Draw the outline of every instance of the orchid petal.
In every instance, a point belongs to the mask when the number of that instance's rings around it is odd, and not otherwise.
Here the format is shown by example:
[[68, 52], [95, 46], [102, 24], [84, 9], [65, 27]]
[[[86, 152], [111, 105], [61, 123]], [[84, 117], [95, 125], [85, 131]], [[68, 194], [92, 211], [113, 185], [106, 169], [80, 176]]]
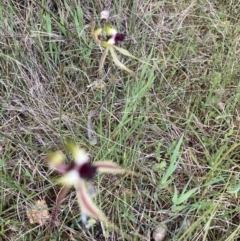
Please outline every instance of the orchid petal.
[[61, 173], [65, 173], [67, 170], [68, 166], [63, 163], [64, 158], [65, 158], [63, 154], [61, 153], [63, 152], [57, 151], [59, 152], [49, 153], [48, 153], [47, 157], [49, 164], [50, 168], [56, 170]]
[[143, 62], [144, 61], [140, 61], [142, 60], [138, 58], [133, 55], [127, 50], [123, 48], [116, 46], [113, 47], [120, 52], [122, 54], [126, 56], [130, 57], [139, 61]]
[[114, 63], [120, 68], [126, 71], [130, 74], [134, 76], [134, 72], [129, 69], [123, 64], [120, 62], [115, 51], [113, 47], [109, 47], [109, 49], [111, 53]]
[[125, 170], [121, 168], [116, 164], [112, 162], [108, 161], [101, 161], [103, 162], [98, 162], [94, 163], [95, 168], [96, 167], [98, 172], [105, 173], [124, 173], [125, 171]]
[[84, 149], [76, 148], [75, 152], [73, 154], [74, 159], [76, 164], [81, 165], [82, 165], [87, 162], [89, 161], [89, 157], [87, 153]]
[[100, 44], [100, 41], [98, 37], [102, 34], [102, 28], [99, 28], [95, 30], [94, 28], [94, 26], [95, 28], [94, 23], [91, 23], [90, 27], [91, 29], [91, 34], [97, 44]]
[[75, 187], [77, 192], [78, 201], [81, 208], [84, 213], [89, 216], [102, 221], [107, 222], [107, 218], [105, 216], [98, 208], [93, 202], [91, 197], [88, 192], [84, 180], [81, 179]]
[[102, 28], [97, 28], [99, 29], [94, 30], [93, 35], [97, 36], [101, 35], [102, 31]]
[[70, 152], [72, 153], [75, 163], [80, 166], [87, 162], [88, 162], [89, 158], [87, 152], [83, 149], [79, 148], [72, 142], [71, 141], [67, 141], [66, 144], [66, 149]]
[[117, 30], [116, 29], [111, 27], [109, 23], [108, 22], [105, 26], [105, 31], [108, 36], [116, 35], [117, 34]]

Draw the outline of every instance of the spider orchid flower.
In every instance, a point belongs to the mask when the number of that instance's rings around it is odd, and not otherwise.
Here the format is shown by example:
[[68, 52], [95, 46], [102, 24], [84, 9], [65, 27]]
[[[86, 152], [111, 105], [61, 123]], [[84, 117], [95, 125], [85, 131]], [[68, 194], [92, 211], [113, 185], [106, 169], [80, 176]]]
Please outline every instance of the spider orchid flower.
[[101, 73], [107, 54], [108, 56], [109, 51], [115, 64], [120, 68], [126, 71], [130, 74], [134, 76], [135, 75], [133, 71], [132, 71], [128, 68], [122, 63], [120, 61], [115, 50], [119, 51], [122, 54], [128, 57], [130, 57], [139, 60], [139, 59], [134, 56], [129, 52], [126, 49], [118, 47], [115, 45], [119, 42], [124, 41], [125, 35], [117, 32], [118, 31], [114, 28], [113, 28], [107, 23], [105, 26], [104, 30], [107, 37], [106, 41], [104, 41], [100, 40], [100, 35], [101, 37], [103, 31], [101, 27], [95, 30], [94, 29], [93, 25], [91, 26], [92, 30], [91, 32], [94, 39], [96, 43], [105, 48], [105, 50], [103, 54], [100, 62], [99, 71]]
[[64, 198], [71, 186], [75, 187], [77, 193], [77, 197], [82, 213], [88, 216], [101, 221], [108, 223], [106, 217], [93, 202], [92, 199], [91, 193], [89, 193], [87, 186], [87, 180], [93, 178], [96, 172], [108, 173], [123, 173], [124, 169], [121, 168], [112, 162], [106, 161], [97, 162], [93, 164], [89, 162], [89, 157], [85, 150], [79, 148], [72, 143], [68, 142], [66, 147], [72, 155], [74, 160], [70, 165], [63, 164], [64, 156], [61, 152], [56, 152], [50, 155], [48, 159], [50, 167], [51, 168], [64, 175], [57, 181], [64, 186], [57, 198], [55, 210], [53, 213], [53, 221], [54, 221], [58, 208], [61, 202]]

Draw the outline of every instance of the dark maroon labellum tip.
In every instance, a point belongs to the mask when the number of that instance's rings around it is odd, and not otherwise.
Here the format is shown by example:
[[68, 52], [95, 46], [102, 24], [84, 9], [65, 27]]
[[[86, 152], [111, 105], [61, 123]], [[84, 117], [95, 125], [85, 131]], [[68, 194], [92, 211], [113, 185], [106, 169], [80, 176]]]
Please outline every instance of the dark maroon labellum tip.
[[125, 35], [123, 34], [117, 33], [115, 36], [113, 35], [111, 35], [107, 36], [107, 41], [112, 38], [113, 38], [113, 36], [114, 36], [114, 41], [116, 43], [121, 42], [119, 41], [124, 41], [125, 37]]
[[81, 177], [85, 179], [89, 179], [93, 178], [96, 172], [96, 167], [91, 164], [92, 163], [88, 162], [80, 166], [79, 171], [80, 178]]
[[115, 41], [116, 43], [120, 41], [124, 41], [125, 37], [125, 35], [123, 34], [117, 33], [115, 37]]

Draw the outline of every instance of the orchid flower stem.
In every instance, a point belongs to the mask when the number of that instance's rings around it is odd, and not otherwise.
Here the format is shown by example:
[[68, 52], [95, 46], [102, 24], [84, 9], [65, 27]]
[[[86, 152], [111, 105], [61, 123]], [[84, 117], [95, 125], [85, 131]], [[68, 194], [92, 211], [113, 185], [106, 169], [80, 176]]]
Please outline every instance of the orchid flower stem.
[[88, 117], [87, 130], [89, 142], [92, 143], [96, 144], [97, 140], [96, 141], [96, 137], [93, 136], [92, 124], [91, 124], [92, 122], [91, 121], [92, 117], [99, 113], [99, 112], [101, 109], [107, 98], [111, 92], [115, 83], [113, 75], [112, 74], [111, 79], [112, 79], [111, 84], [106, 94], [103, 98], [101, 103], [100, 104], [96, 109], [89, 112]]
[[64, 70], [65, 66], [63, 65], [61, 65], [60, 72], [60, 94], [59, 92], [60, 100], [59, 116], [59, 123], [60, 137], [63, 143], [62, 132], [62, 118], [63, 102], [63, 89], [64, 77], [63, 79], [64, 74]]

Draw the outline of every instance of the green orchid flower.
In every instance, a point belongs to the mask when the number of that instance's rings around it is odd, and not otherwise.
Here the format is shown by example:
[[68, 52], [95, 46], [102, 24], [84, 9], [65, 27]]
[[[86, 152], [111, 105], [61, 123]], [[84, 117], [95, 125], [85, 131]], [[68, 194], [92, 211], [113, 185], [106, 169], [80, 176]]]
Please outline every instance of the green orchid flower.
[[95, 30], [94, 29], [93, 25], [91, 26], [92, 30], [91, 32], [94, 39], [96, 43], [100, 45], [101, 47], [105, 48], [105, 50], [100, 61], [99, 72], [100, 74], [102, 71], [103, 67], [106, 57], [108, 55], [109, 51], [111, 55], [114, 63], [121, 69], [125, 70], [126, 71], [131, 75], [135, 75], [133, 71], [128, 68], [121, 62], [120, 61], [117, 54], [115, 50], [119, 51], [122, 54], [128, 57], [130, 57], [139, 60], [139, 59], [134, 56], [128, 51], [125, 49], [116, 46], [115, 44], [124, 40], [125, 36], [124, 34], [118, 33], [116, 29], [112, 27], [107, 23], [105, 26], [104, 30], [107, 38], [106, 41], [104, 41], [100, 40], [100, 36], [101, 36], [103, 32], [101, 28], [99, 28]]
[[119, 167], [114, 163], [110, 161], [105, 161], [97, 162], [92, 164], [89, 160], [89, 157], [87, 153], [84, 149], [79, 148], [71, 142], [67, 142], [66, 149], [71, 153], [74, 160], [70, 165], [64, 164], [63, 161], [65, 158], [62, 152], [57, 152], [53, 153], [48, 156], [48, 160], [50, 168], [57, 171], [63, 175], [58, 181], [58, 183], [62, 184], [63, 188], [58, 196], [56, 203], [55, 211], [53, 212], [52, 223], [56, 216], [57, 211], [61, 202], [71, 187], [74, 186], [76, 190], [78, 202], [82, 212], [85, 215], [101, 221], [108, 224], [107, 217], [103, 214], [92, 200], [92, 195], [89, 191], [87, 185], [87, 180], [91, 179], [95, 176], [96, 172], [105, 173], [122, 173], [126, 171]]

